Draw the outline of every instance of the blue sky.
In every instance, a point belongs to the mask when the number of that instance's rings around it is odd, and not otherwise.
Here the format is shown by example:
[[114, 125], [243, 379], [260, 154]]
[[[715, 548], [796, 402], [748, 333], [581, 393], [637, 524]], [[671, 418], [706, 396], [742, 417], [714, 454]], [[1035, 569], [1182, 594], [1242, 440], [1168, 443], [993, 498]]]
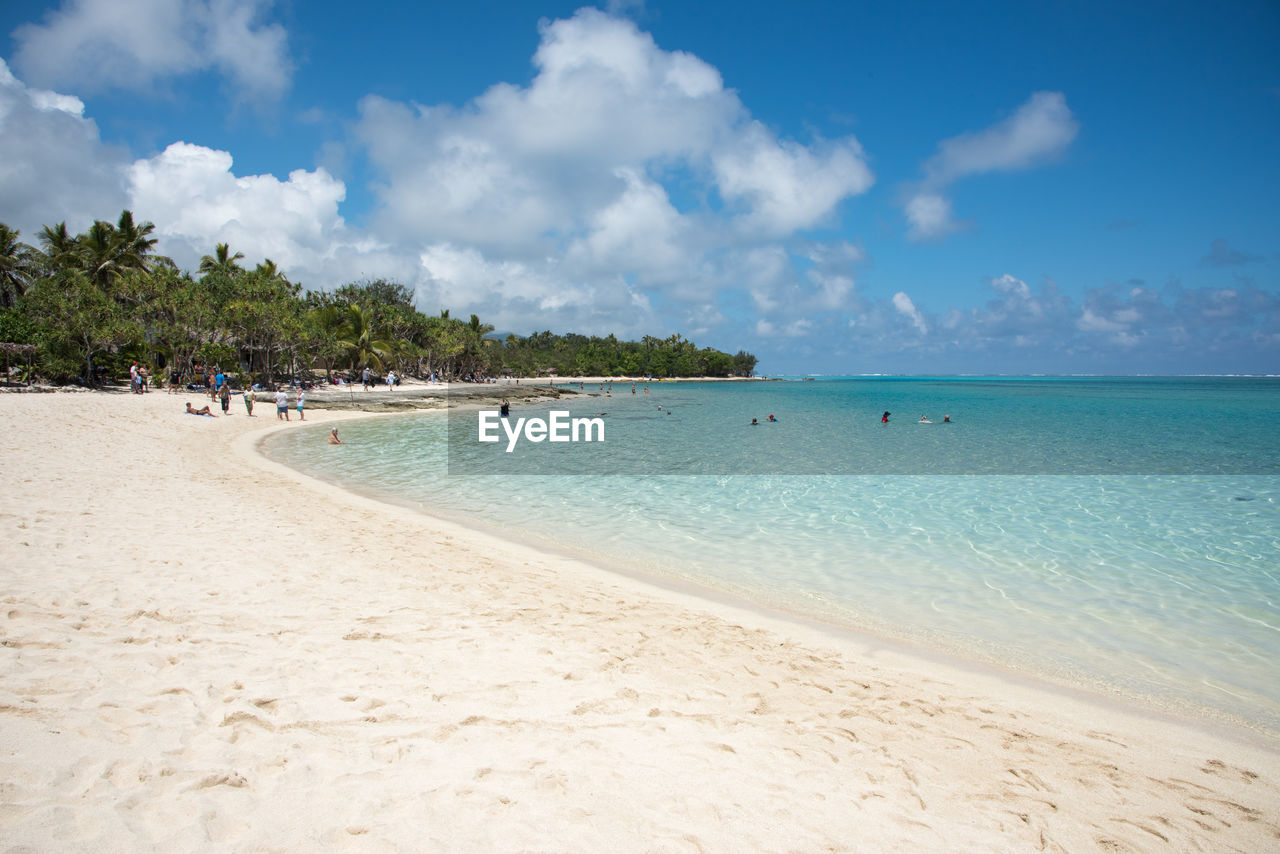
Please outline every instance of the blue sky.
[[367, 278], [388, 277], [414, 288], [422, 310], [476, 313], [502, 330], [667, 335], [677, 331], [705, 345], [757, 353], [764, 373], [1280, 373], [1280, 8], [1274, 3], [859, 3], [651, 2], [585, 7], [570, 3], [366, 4], [254, 0], [8, 0], [0, 10], [0, 220], [30, 236], [63, 218], [76, 230], [128, 208], [157, 224], [161, 250], [188, 268], [225, 241], [253, 263], [270, 256], [292, 279], [317, 290]]

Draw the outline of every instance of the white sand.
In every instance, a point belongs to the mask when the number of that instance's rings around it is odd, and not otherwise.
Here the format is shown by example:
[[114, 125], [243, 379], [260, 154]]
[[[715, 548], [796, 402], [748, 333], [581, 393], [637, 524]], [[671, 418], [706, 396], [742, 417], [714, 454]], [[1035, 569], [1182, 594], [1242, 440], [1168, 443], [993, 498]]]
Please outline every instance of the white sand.
[[[1274, 851], [1280, 849], [1280, 753], [1274, 743], [1249, 740], [895, 654], [873, 643], [842, 639], [653, 588], [319, 484], [258, 457], [253, 442], [278, 422], [266, 402], [250, 420], [237, 398], [231, 418], [201, 419], [179, 412], [190, 395], [0, 394], [0, 851], [814, 851]], [[342, 453], [317, 435], [316, 453]], [[348, 416], [312, 411], [308, 423]]]

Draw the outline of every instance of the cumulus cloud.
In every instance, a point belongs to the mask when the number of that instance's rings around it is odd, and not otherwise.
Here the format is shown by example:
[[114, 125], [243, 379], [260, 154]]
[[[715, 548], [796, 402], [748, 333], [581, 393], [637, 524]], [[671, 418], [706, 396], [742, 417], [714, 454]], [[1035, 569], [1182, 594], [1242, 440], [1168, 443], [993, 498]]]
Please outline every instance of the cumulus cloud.
[[270, 5], [269, 0], [67, 0], [61, 8], [47, 14], [41, 24], [23, 24], [12, 33], [17, 46], [13, 59], [26, 80], [40, 85], [72, 88], [89, 94], [115, 89], [143, 91], [169, 78], [204, 71], [216, 71], [226, 78], [239, 99], [257, 102], [278, 99], [289, 87], [293, 70], [283, 26], [262, 22]]
[[128, 163], [127, 151], [103, 144], [96, 124], [83, 116], [84, 104], [76, 97], [29, 87], [13, 76], [4, 60], [0, 60], [0, 197], [3, 207], [0, 217], [12, 227], [22, 230], [25, 239], [34, 241], [39, 228], [65, 220], [73, 231], [85, 228], [96, 217], [106, 216], [123, 208], [127, 200], [125, 173]]
[[135, 161], [127, 171], [130, 201], [136, 215], [155, 221], [168, 251], [178, 260], [188, 262], [210, 252], [213, 243], [228, 242], [251, 258], [269, 257], [285, 269], [311, 269], [338, 245], [351, 242], [337, 208], [345, 194], [345, 186], [322, 169], [293, 171], [286, 182], [269, 175], [236, 177], [231, 154], [181, 142], [172, 144], [155, 157]]
[[915, 239], [936, 238], [960, 229], [960, 225], [952, 219], [952, 206], [950, 200], [935, 192], [922, 191], [910, 198], [905, 205], [905, 212], [910, 227], [909, 234]]
[[[411, 105], [373, 97], [363, 100], [357, 134], [381, 174], [382, 225], [407, 241], [432, 236], [488, 247], [544, 252], [549, 239], [591, 248], [587, 235], [619, 200], [637, 202], [640, 184], [666, 192], [664, 181], [677, 180], [723, 202], [725, 210], [670, 208], [681, 229], [699, 230], [706, 219], [722, 234], [781, 236], [825, 222], [843, 200], [866, 190], [872, 179], [859, 144], [852, 137], [808, 145], [780, 138], [752, 118], [715, 69], [688, 53], [662, 50], [631, 22], [585, 8], [568, 19], [545, 23], [534, 63], [537, 73], [528, 86], [496, 85], [463, 107]], [[597, 238], [593, 245], [612, 252], [617, 244]]]
[[896, 292], [892, 298], [892, 304], [897, 312], [910, 320], [915, 329], [922, 335], [928, 334], [928, 327], [921, 312], [916, 307], [910, 297], [904, 292]]
[[874, 182], [859, 145], [853, 140], [811, 148], [787, 141], [779, 142], [757, 122], [752, 122], [745, 132], [733, 143], [713, 153], [712, 160], [719, 192], [726, 200], [747, 203], [744, 225], [768, 234], [784, 234], [820, 223], [842, 199], [865, 192]]
[[922, 167], [924, 178], [911, 192], [905, 206], [910, 238], [919, 240], [937, 238], [957, 229], [958, 225], [951, 219], [951, 205], [944, 192], [955, 181], [969, 176], [992, 172], [1015, 171], [1034, 167], [1061, 155], [1078, 133], [1078, 124], [1067, 105], [1064, 95], [1058, 92], [1036, 92], [1008, 118], [981, 131], [963, 134], [941, 141], [936, 152]]

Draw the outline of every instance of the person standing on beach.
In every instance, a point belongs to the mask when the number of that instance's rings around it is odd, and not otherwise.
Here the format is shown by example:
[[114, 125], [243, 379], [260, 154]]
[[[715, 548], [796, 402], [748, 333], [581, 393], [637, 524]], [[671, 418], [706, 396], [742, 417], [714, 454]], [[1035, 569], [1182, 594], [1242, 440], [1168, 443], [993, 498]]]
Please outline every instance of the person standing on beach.
[[296, 405], [300, 420], [305, 420], [304, 412], [305, 394], [305, 390], [300, 389], [298, 395]]
[[224, 382], [219, 394], [222, 412], [224, 416], [229, 415], [230, 399], [229, 385]]
[[366, 366], [362, 372], [362, 389], [368, 391], [371, 377], [369, 368]]
[[244, 403], [248, 416], [252, 417], [253, 413], [254, 397], [254, 393], [252, 387], [244, 389], [243, 395]]
[[289, 421], [287, 392], [282, 388], [278, 387], [275, 396], [278, 420], [284, 420]]

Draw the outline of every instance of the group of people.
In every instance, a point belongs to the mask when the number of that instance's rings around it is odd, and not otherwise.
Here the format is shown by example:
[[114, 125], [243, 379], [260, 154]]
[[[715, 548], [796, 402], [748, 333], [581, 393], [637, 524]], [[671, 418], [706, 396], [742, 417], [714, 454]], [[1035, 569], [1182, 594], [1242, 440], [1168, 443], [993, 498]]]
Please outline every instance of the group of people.
[[[278, 387], [275, 396], [278, 420], [290, 421], [288, 392], [282, 387]], [[224, 380], [218, 384], [214, 396], [220, 403], [223, 415], [230, 415], [230, 394], [229, 384]], [[256, 394], [252, 389], [246, 389], [242, 396], [247, 414], [252, 418]], [[189, 401], [185, 406], [188, 414], [215, 417], [209, 405], [196, 409]], [[305, 407], [306, 391], [300, 388], [296, 401], [296, 409], [300, 420], [305, 420]]]
[[[889, 423], [891, 413], [885, 410], [880, 421], [885, 424]], [[935, 423], [926, 416], [928, 415], [922, 415], [920, 418], [918, 423], [927, 424]], [[950, 415], [946, 414], [943, 419], [943, 423], [951, 423]]]
[[[287, 389], [278, 386], [274, 395], [278, 420], [289, 421], [289, 401]], [[299, 388], [296, 400], [296, 410], [300, 420], [305, 420], [305, 410], [306, 390]]]
[[[369, 390], [375, 385], [376, 380], [370, 368], [366, 367], [361, 371], [361, 384], [363, 390]], [[401, 383], [401, 377], [393, 370], [389, 370], [383, 379], [388, 390], [392, 390]]]
[[146, 392], [149, 375], [146, 366], [140, 366], [136, 361], [131, 364], [130, 370], [131, 386], [131, 393], [142, 394]]

